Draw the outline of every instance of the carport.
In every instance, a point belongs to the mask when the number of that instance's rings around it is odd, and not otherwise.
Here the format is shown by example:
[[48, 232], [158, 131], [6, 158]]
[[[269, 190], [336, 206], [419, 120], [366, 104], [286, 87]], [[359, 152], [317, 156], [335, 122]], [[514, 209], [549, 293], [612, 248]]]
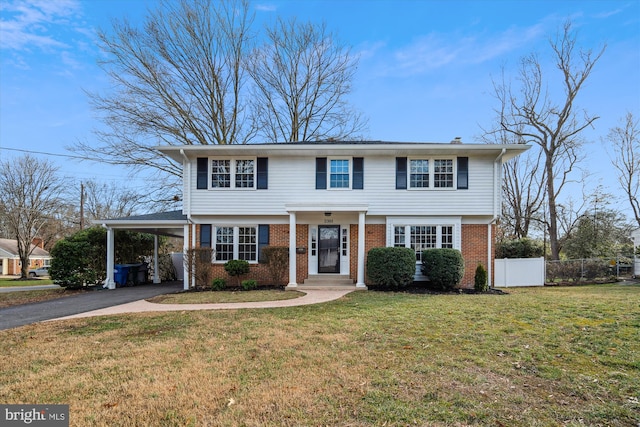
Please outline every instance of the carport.
[[[183, 248], [187, 249], [185, 236], [189, 235], [188, 230], [189, 224], [186, 215], [180, 210], [172, 211], [152, 214], [133, 216], [113, 219], [93, 221], [96, 224], [102, 225], [107, 231], [107, 259], [106, 284], [108, 289], [116, 289], [116, 284], [114, 275], [115, 247], [114, 230], [119, 229], [140, 232], [154, 235], [154, 253], [153, 258], [154, 272], [153, 283], [160, 283], [158, 263], [158, 236], [162, 235], [166, 236], [183, 238]], [[184, 289], [188, 289], [189, 285], [188, 275], [185, 266], [184, 283]]]

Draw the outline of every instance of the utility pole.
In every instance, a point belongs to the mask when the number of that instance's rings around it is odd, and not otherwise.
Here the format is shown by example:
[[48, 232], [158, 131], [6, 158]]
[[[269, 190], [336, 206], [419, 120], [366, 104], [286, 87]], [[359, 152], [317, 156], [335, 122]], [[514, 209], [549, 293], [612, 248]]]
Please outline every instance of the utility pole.
[[81, 181], [80, 205], [80, 230], [82, 231], [84, 228], [84, 185]]

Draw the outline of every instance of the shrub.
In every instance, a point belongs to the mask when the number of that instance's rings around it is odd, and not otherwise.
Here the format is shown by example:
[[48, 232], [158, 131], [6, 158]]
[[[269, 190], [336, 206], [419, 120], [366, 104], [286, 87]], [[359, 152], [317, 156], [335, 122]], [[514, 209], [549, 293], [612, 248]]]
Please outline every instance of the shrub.
[[464, 276], [464, 261], [460, 251], [455, 249], [444, 248], [440, 249], [429, 249], [422, 252], [422, 271], [424, 275], [428, 277], [430, 286], [435, 288], [445, 290], [451, 290], [456, 287]]
[[252, 279], [250, 279], [242, 281], [241, 285], [243, 290], [247, 291], [257, 289], [257, 281]]
[[230, 260], [224, 264], [224, 268], [227, 273], [232, 277], [237, 277], [237, 285], [240, 286], [240, 276], [246, 274], [250, 271], [250, 267], [248, 261], [244, 260]]
[[206, 289], [211, 284], [212, 276], [211, 264], [213, 253], [212, 248], [200, 247], [196, 248], [187, 249], [186, 258], [187, 268], [195, 282], [195, 288], [201, 290]]
[[88, 242], [82, 241], [71, 241], [63, 239], [57, 242], [51, 251], [52, 260], [49, 272], [51, 278], [55, 284], [71, 289], [79, 289], [87, 285], [96, 283], [98, 274], [94, 268], [91, 268], [91, 248]]
[[275, 286], [284, 283], [289, 263], [289, 247], [273, 246], [268, 246], [263, 248], [262, 249], [262, 257], [260, 263], [266, 263], [271, 277], [272, 282]]
[[220, 291], [225, 289], [226, 285], [226, 280], [222, 278], [214, 278], [212, 282], [211, 288], [215, 291]]
[[542, 244], [527, 238], [521, 238], [523, 239], [509, 240], [505, 240], [497, 243], [496, 248], [496, 258], [500, 259], [505, 258], [537, 258], [544, 255], [544, 250]]
[[478, 292], [485, 292], [488, 290], [487, 277], [487, 272], [482, 264], [478, 264], [475, 272], [474, 281], [474, 289]]
[[416, 262], [414, 250], [410, 248], [398, 247], [384, 247], [370, 249], [367, 256], [367, 268], [368, 284], [370, 287], [391, 288], [397, 289], [405, 287], [413, 282], [416, 268]]

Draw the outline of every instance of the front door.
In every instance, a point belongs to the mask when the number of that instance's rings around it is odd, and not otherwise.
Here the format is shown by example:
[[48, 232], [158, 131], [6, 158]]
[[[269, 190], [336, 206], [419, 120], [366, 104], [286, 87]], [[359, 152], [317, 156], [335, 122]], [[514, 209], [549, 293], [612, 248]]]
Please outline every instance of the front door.
[[330, 226], [318, 226], [319, 241], [318, 242], [318, 273], [340, 273], [340, 225], [332, 225]]

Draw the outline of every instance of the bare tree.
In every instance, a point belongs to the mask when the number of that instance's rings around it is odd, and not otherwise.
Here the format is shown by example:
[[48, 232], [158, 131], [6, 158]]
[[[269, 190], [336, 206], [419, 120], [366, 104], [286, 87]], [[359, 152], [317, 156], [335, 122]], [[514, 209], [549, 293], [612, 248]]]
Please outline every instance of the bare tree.
[[346, 99], [351, 90], [351, 85], [357, 66], [357, 59], [352, 56], [349, 49], [338, 42], [333, 34], [328, 33], [324, 24], [318, 26], [312, 23], [299, 23], [294, 19], [288, 20], [278, 19], [274, 26], [266, 30], [267, 42], [249, 57], [247, 69], [253, 80], [252, 101], [260, 134], [266, 140], [272, 142], [284, 142], [313, 141], [333, 139], [357, 139], [366, 126], [366, 122], [348, 103]]
[[623, 120], [622, 126], [618, 126], [611, 129], [606, 139], [612, 144], [613, 149], [615, 156], [612, 162], [617, 171], [617, 175], [618, 181], [625, 192], [634, 215], [636, 223], [640, 228], [640, 121], [635, 119], [630, 111]]
[[113, 92], [105, 95], [89, 94], [93, 106], [101, 116], [106, 127], [96, 132], [103, 145], [95, 146], [88, 143], [78, 143], [72, 150], [108, 163], [133, 167], [150, 167], [181, 179], [181, 166], [152, 149], [156, 145], [229, 144], [244, 143], [251, 137], [253, 130], [247, 126], [243, 86], [245, 79], [242, 65], [249, 48], [251, 19], [247, 0], [181, 0], [177, 2], [162, 0], [157, 10], [149, 13], [142, 28], [136, 28], [125, 20], [113, 22], [111, 32], [99, 31], [98, 36], [106, 58], [99, 63], [112, 81]]
[[544, 183], [548, 210], [548, 233], [552, 259], [558, 259], [560, 250], [559, 240], [557, 200], [570, 175], [581, 159], [582, 131], [593, 124], [598, 117], [590, 115], [585, 111], [578, 111], [575, 101], [593, 68], [604, 52], [605, 47], [594, 53], [592, 50], [577, 49], [575, 35], [571, 28], [571, 23], [567, 22], [554, 40], [550, 41], [556, 66], [559, 71], [562, 85], [562, 95], [556, 101], [548, 89], [549, 82], [537, 55], [532, 54], [522, 59], [519, 77], [520, 89], [515, 93], [508, 84], [495, 85], [496, 96], [500, 103], [500, 108], [496, 110], [500, 118], [496, 131], [500, 131], [512, 134], [519, 141], [535, 144], [541, 148], [545, 179]]
[[[510, 160], [503, 165], [502, 187], [502, 210], [501, 226], [503, 237], [511, 239], [519, 239], [529, 237], [531, 229], [544, 224], [545, 220], [543, 211], [541, 212], [544, 201], [544, 191], [545, 171], [541, 163], [542, 151], [539, 147], [534, 147], [526, 152]], [[494, 131], [485, 131], [480, 138], [486, 143], [495, 144], [522, 144], [523, 140], [518, 140], [514, 134], [506, 132], [500, 128]]]
[[57, 169], [48, 161], [40, 161], [32, 156], [26, 155], [17, 159], [0, 162], [0, 203], [4, 208], [5, 221], [11, 238], [17, 240], [18, 252], [21, 263], [21, 278], [27, 278], [29, 263], [29, 258], [35, 247], [32, 243], [48, 220], [61, 204], [60, 196], [64, 189], [62, 182], [57, 175]]
[[149, 202], [148, 198], [134, 190], [122, 187], [121, 185], [101, 183], [91, 180], [83, 183], [85, 192], [84, 203], [84, 212], [86, 220], [94, 220], [126, 217], [135, 214], [137, 210], [146, 206]]

